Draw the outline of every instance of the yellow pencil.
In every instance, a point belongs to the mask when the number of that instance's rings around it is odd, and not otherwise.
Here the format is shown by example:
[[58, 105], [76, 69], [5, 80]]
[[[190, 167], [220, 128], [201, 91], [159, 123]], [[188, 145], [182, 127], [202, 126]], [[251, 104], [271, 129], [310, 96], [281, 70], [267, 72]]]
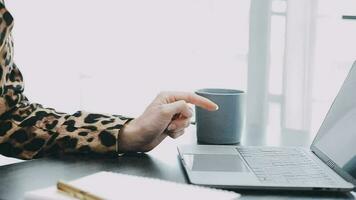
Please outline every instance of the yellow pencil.
[[100, 197], [97, 196], [86, 191], [84, 191], [73, 186], [68, 184], [61, 181], [58, 181], [57, 184], [57, 188], [58, 190], [67, 194], [75, 198], [82, 200], [104, 200], [104, 198]]

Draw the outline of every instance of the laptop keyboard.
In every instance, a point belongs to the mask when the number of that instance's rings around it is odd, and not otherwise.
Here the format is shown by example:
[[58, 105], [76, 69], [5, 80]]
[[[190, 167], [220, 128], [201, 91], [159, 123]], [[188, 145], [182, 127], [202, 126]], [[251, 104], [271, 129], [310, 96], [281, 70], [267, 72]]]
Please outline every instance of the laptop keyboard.
[[336, 184], [332, 177], [322, 170], [322, 168], [300, 148], [291, 148], [269, 147], [238, 147], [237, 149], [245, 160], [251, 169], [261, 182], [268, 183], [299, 185], [325, 185], [332, 186]]

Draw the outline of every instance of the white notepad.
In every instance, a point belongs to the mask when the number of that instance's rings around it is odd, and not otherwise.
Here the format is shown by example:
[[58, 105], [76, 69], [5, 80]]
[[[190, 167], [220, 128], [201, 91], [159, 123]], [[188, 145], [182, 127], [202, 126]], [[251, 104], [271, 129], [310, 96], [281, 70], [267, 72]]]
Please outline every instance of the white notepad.
[[[157, 179], [134, 176], [110, 172], [100, 172], [69, 182], [69, 184], [86, 191], [104, 198], [105, 199], [128, 199], [132, 200], [145, 199], [167, 199], [171, 200], [186, 199], [229, 200], [238, 199], [240, 195], [234, 192], [186, 184], [165, 181]], [[33, 191], [25, 193], [25, 200], [72, 200], [73, 198], [57, 190], [55, 186], [47, 188]]]

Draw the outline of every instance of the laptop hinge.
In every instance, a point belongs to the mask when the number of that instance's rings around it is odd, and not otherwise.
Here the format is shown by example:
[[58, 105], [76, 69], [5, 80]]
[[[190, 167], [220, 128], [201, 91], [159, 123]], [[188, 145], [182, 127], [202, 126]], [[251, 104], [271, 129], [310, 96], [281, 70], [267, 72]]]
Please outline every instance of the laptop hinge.
[[334, 169], [336, 165], [333, 161], [329, 159], [329, 160], [326, 161], [326, 164], [332, 169]]
[[326, 158], [325, 160], [316, 153], [315, 151], [311, 150], [312, 153], [324, 163], [329, 167], [332, 169], [334, 169], [336, 165], [337, 164], [330, 159], [328, 157], [326, 161]]
[[325, 164], [329, 167], [337, 174], [340, 176], [346, 181], [354, 185], [354, 190], [356, 190], [355, 184], [356, 182], [355, 178], [354, 178], [346, 172], [342, 171], [342, 169], [337, 166], [335, 162], [334, 162], [326, 156], [319, 150], [314, 148], [311, 148], [311, 152], [317, 157]]

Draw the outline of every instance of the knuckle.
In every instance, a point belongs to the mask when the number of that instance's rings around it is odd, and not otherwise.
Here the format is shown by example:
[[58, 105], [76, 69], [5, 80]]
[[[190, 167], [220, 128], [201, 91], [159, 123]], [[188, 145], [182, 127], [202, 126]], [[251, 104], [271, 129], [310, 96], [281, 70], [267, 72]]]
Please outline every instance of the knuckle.
[[197, 95], [194, 93], [190, 93], [187, 95], [187, 99], [189, 102], [193, 102], [194, 100], [195, 98], [196, 100]]
[[191, 117], [193, 114], [193, 112], [191, 108], [187, 103], [186, 106], [186, 110], [188, 114], [188, 117]]
[[177, 103], [175, 104], [181, 105], [179, 106], [183, 106], [185, 103], [185, 101], [183, 100], [179, 100], [175, 102]]
[[159, 92], [158, 96], [161, 97], [167, 97], [169, 93], [168, 91], [162, 91], [160, 92]]
[[160, 106], [159, 111], [159, 112], [161, 115], [166, 117], [171, 115], [169, 109], [167, 109], [164, 105]]
[[188, 105], [186, 102], [187, 101], [181, 100], [180, 100], [177, 102], [181, 108], [185, 110], [186, 108], [187, 110], [189, 106]]

